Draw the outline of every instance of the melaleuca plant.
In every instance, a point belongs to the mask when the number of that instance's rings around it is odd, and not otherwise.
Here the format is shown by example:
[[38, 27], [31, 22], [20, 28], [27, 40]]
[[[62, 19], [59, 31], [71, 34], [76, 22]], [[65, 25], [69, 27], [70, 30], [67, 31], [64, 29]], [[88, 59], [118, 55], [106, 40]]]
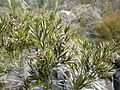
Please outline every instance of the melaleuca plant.
[[[72, 72], [73, 76], [71, 80], [73, 87], [74, 90], [78, 90], [86, 87], [93, 87], [94, 83], [95, 80], [96, 82], [100, 80], [100, 79], [104, 79], [108, 77], [110, 77], [110, 73], [108, 73], [112, 71], [114, 66], [113, 66], [111, 57], [112, 57], [111, 55], [115, 52], [116, 48], [116, 43], [112, 42], [113, 43], [105, 42], [97, 44], [91, 42], [84, 40], [86, 41], [81, 40], [78, 38], [76, 38], [73, 42], [73, 48], [72, 46], [73, 55], [72, 60], [73, 60], [69, 65], [72, 70]], [[96, 86], [95, 88], [97, 88]], [[103, 86], [102, 87], [103, 89]]]
[[[30, 81], [29, 85], [32, 87], [32, 86], [37, 85], [43, 85], [47, 87], [48, 88], [53, 88], [51, 87], [52, 81], [52, 73], [54, 68], [59, 64], [66, 64], [71, 58], [71, 56], [69, 52], [69, 45], [67, 43], [69, 42], [70, 36], [69, 30], [69, 26], [66, 26], [62, 24], [61, 19], [59, 16], [59, 14], [55, 12], [48, 12], [43, 15], [36, 17], [31, 24], [30, 26], [29, 24], [30, 32], [29, 30], [30, 34], [29, 35], [31, 39], [32, 45], [32, 46], [36, 52], [35, 57], [31, 58], [30, 57], [30, 61], [28, 61], [28, 65], [29, 65], [31, 69], [29, 73], [30, 73], [30, 76], [28, 76], [27, 81]], [[34, 61], [36, 62], [31, 62]]]

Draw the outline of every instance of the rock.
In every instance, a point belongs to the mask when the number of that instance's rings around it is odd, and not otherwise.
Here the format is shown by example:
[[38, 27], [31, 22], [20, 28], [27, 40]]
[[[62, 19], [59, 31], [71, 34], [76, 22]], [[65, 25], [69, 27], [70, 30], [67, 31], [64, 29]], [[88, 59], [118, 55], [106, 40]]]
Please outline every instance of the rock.
[[60, 13], [63, 23], [70, 24], [77, 21], [77, 19], [75, 15], [75, 14], [70, 11], [67, 11], [63, 10], [61, 11], [60, 12]]
[[36, 86], [31, 89], [32, 90], [49, 90], [43, 86], [43, 85], [39, 86]]

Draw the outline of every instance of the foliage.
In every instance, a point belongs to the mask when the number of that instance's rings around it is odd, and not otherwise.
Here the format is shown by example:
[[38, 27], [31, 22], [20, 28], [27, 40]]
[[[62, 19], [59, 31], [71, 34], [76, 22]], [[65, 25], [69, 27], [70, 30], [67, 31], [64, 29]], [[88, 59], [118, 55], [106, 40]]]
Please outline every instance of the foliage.
[[83, 4], [89, 4], [91, 0], [80, 0], [80, 3]]
[[117, 41], [118, 43], [120, 39], [120, 29], [119, 31], [120, 27], [120, 16], [119, 18], [120, 14], [120, 11], [116, 11], [118, 12], [111, 12], [104, 16], [102, 20], [99, 22], [98, 21], [98, 25], [97, 23], [94, 29], [96, 32], [97, 37], [104, 40], [109, 40], [110, 42], [112, 38], [113, 39]]
[[[65, 63], [70, 60], [69, 50], [69, 46], [67, 46], [67, 43], [69, 39], [69, 34], [71, 33], [68, 33], [69, 26], [64, 26], [61, 22], [61, 18], [59, 18], [59, 14], [55, 12], [46, 11], [45, 13], [40, 15], [41, 16], [32, 16], [26, 12], [26, 13], [21, 14], [21, 17], [18, 16], [17, 13], [11, 14], [7, 17], [1, 17], [0, 30], [1, 30], [0, 33], [1, 40], [0, 41], [0, 60], [4, 66], [1, 65], [1, 73], [8, 73], [15, 70], [16, 69], [21, 69], [24, 67], [25, 61], [27, 62], [31, 69], [30, 73], [31, 75], [27, 78], [29, 79], [24, 79], [24, 77], [18, 76], [23, 79], [25, 86], [26, 89], [28, 89], [28, 86], [26, 80], [30, 80], [31, 83], [29, 83], [31, 87], [35, 86], [36, 85], [40, 85], [42, 84], [48, 88], [52, 88], [49, 85], [52, 83], [48, 81], [52, 80], [51, 79], [52, 70], [59, 64]], [[33, 56], [37, 56], [33, 58], [31, 58], [31, 51]], [[34, 64], [31, 60], [35, 61]], [[31, 82], [34, 81], [36, 82]], [[35, 49], [35, 53], [34, 51]], [[5, 59], [5, 63], [4, 61]]]
[[0, 0], [0, 6], [7, 6], [7, 2], [6, 4], [7, 0]]
[[[78, 90], [88, 86], [91, 86], [93, 82], [97, 80], [98, 79], [102, 79], [107, 77], [109, 73], [113, 66], [111, 64], [111, 56], [113, 52], [114, 52], [116, 47], [116, 43], [112, 42], [113, 43], [106, 42], [98, 44], [98, 45], [94, 43], [87, 41], [85, 41], [78, 37], [74, 37], [73, 32], [70, 31], [70, 29], [69, 25], [63, 25], [62, 21], [58, 12], [56, 11], [49, 11], [46, 7], [43, 9], [38, 9], [42, 11], [39, 13], [37, 12], [33, 13], [34, 10], [29, 9], [25, 2], [21, 2], [21, 7], [23, 7], [17, 10], [21, 10], [19, 14], [16, 9], [16, 7], [12, 4], [16, 2], [10, 2], [12, 0], [9, 0], [9, 3], [10, 14], [7, 14], [7, 16], [1, 16], [0, 19], [0, 75], [3, 76], [10, 73], [14, 71], [28, 69], [28, 68], [24, 66], [28, 66], [30, 70], [26, 71], [28, 74], [21, 76], [20, 74], [16, 75], [21, 79], [22, 83], [16, 86], [20, 88], [20, 89], [27, 90], [31, 89], [36, 86], [43, 86], [49, 89], [53, 89], [53, 81], [56, 80], [52, 77], [56, 77], [56, 73], [54, 73], [54, 70], [58, 70], [58, 66], [61, 70], [60, 64], [62, 67], [62, 65], [69, 69], [70, 71], [66, 73], [67, 72], [61, 72], [59, 73], [63, 76], [60, 77], [67, 77], [59, 80], [68, 80], [71, 84], [73, 90]], [[3, 85], [4, 81], [1, 81], [1, 88]], [[72, 76], [73, 77], [69, 77], [69, 72]], [[64, 86], [68, 84], [63, 83], [63, 87]]]
[[[69, 27], [64, 27], [61, 23], [61, 19], [53, 12], [49, 13], [48, 13], [47, 17], [41, 16], [40, 18], [36, 18], [30, 27], [30, 37], [33, 44], [33, 47], [36, 48], [37, 55], [38, 56], [34, 58], [30, 58], [31, 60], [35, 60], [36, 62], [32, 64], [33, 63], [28, 62], [31, 68], [30, 75], [27, 80], [31, 80], [31, 83], [36, 85], [40, 85], [42, 84], [48, 88], [51, 88], [50, 85], [52, 82], [51, 83], [52, 72], [55, 67], [59, 64], [63, 64], [68, 62], [66, 61], [69, 61], [71, 56], [69, 54], [69, 46], [67, 46], [67, 43], [69, 39], [69, 35], [68, 31]], [[35, 81], [36, 82], [32, 82], [34, 79]], [[30, 85], [31, 87], [31, 84]]]
[[72, 84], [74, 88], [74, 90], [78, 90], [88, 86], [92, 86], [93, 85], [92, 83], [97, 80], [102, 79], [103, 79], [109, 76], [109, 72], [113, 69], [113, 66], [111, 62], [112, 62], [111, 58], [111, 54], [115, 51], [116, 44], [115, 43], [111, 43], [105, 42], [106, 43], [101, 43], [97, 45], [93, 43], [89, 42], [85, 40], [86, 41], [82, 41], [78, 38], [77, 38], [72, 42], [74, 42], [72, 50], [74, 54], [73, 57], [73, 63], [72, 61], [69, 65], [71, 69], [72, 68], [73, 77]]

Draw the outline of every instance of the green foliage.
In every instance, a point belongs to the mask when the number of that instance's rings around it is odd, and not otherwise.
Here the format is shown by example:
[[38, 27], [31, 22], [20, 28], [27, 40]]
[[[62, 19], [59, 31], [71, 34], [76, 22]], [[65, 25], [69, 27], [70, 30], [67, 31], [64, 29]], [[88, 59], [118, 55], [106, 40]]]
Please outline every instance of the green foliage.
[[[73, 32], [70, 32], [69, 26], [67, 25], [63, 25], [62, 21], [57, 11], [49, 11], [46, 7], [45, 9], [41, 9], [41, 13], [36, 12], [34, 13], [30, 10], [28, 10], [27, 5], [23, 2], [21, 2], [22, 10], [24, 10], [19, 13], [16, 13], [14, 3], [12, 6], [12, 2], [9, 2], [10, 14], [7, 15], [9, 16], [1, 16], [0, 19], [0, 75], [3, 76], [4, 74], [8, 74], [13, 71], [17, 69], [20, 70], [25, 68], [24, 66], [26, 65], [30, 67], [29, 74], [26, 78], [22, 76], [18, 75], [19, 78], [23, 81], [23, 85], [19, 85], [21, 89], [29, 90], [35, 86], [43, 85], [49, 89], [53, 89], [52, 85], [53, 85], [54, 70], [60, 65], [64, 65], [71, 70], [72, 77], [67, 78], [71, 83], [73, 90], [78, 90], [83, 88], [84, 87], [91, 85], [93, 81], [95, 81], [97, 78], [102, 79], [107, 77], [109, 73], [113, 66], [111, 64], [111, 56], [113, 52], [114, 52], [116, 47], [116, 43], [111, 43], [107, 42], [98, 44], [92, 43], [88, 41], [84, 41], [79, 38], [77, 38], [73, 36]], [[1, 86], [2, 88], [2, 83]]]
[[72, 68], [73, 75], [72, 84], [74, 88], [74, 90], [78, 90], [91, 85], [94, 81], [99, 79], [103, 79], [109, 76], [109, 72], [113, 69], [113, 66], [111, 62], [112, 62], [111, 58], [111, 54], [115, 51], [116, 44], [114, 43], [105, 42], [107, 43], [101, 43], [97, 45], [93, 43], [86, 41], [82, 41], [78, 38], [77, 37], [75, 41], [72, 42], [74, 42], [72, 50], [74, 54], [73, 57], [73, 61], [69, 64], [70, 68]]
[[[47, 88], [51, 88], [50, 85], [52, 83], [51, 81], [53, 68], [54, 68], [59, 64], [63, 64], [68, 62], [70, 58], [69, 51], [69, 45], [68, 47], [67, 43], [69, 39], [69, 35], [68, 31], [69, 27], [65, 27], [61, 24], [61, 20], [58, 15], [58, 14], [54, 12], [49, 12], [51, 13], [48, 13], [47, 17], [41, 16], [37, 18], [35, 18], [32, 24], [31, 26], [30, 24], [30, 37], [33, 44], [34, 48], [36, 48], [37, 56], [36, 58], [32, 58], [30, 59], [37, 61], [33, 64], [29, 62], [28, 63], [31, 68], [30, 75], [27, 80], [29, 80], [31, 81], [30, 85], [32, 88], [31, 84], [32, 83], [32, 85], [43, 85], [47, 87]], [[35, 82], [31, 82], [34, 80]]]

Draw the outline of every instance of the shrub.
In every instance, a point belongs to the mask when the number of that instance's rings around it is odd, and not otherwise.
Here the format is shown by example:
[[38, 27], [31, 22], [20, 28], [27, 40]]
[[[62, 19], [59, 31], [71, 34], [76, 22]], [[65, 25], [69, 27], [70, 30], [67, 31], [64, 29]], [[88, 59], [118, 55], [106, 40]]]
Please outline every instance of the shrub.
[[98, 25], [97, 23], [94, 29], [96, 33], [97, 37], [103, 40], [105, 40], [103, 39], [107, 40], [111, 41], [111, 39], [117, 40], [118, 43], [120, 39], [120, 29], [119, 31], [120, 27], [120, 19], [119, 14], [120, 16], [120, 11], [116, 11], [118, 12], [111, 12], [104, 16], [102, 20], [99, 22], [98, 21]]
[[[51, 11], [43, 9], [42, 8], [41, 13], [36, 12], [31, 14], [31, 11], [26, 8], [23, 7], [23, 11], [20, 12], [22, 13], [17, 13], [13, 10], [11, 9], [17, 9], [14, 7], [10, 6], [11, 12], [12, 13], [7, 15], [9, 16], [1, 16], [0, 20], [0, 65], [1, 63], [0, 70], [1, 76], [3, 76], [7, 74], [9, 74], [14, 71], [18, 73], [17, 74], [12, 76], [17, 76], [21, 81], [21, 83], [18, 83], [15, 87], [19, 87], [19, 89], [31, 89], [36, 86], [43, 86], [49, 89], [53, 89], [53, 83], [58, 87], [62, 86], [62, 89], [68, 86], [65, 82], [66, 80], [70, 82], [70, 87], [71, 86], [73, 90], [78, 90], [91, 85], [93, 81], [95, 81], [97, 78], [102, 79], [100, 78], [105, 78], [107, 77], [109, 72], [112, 68], [112, 65], [108, 63], [111, 59], [110, 60], [111, 55], [115, 50], [116, 44], [107, 42], [105, 43], [101, 43], [97, 45], [88, 41], [81, 40], [80, 38], [77, 38], [73, 36], [73, 32], [70, 32], [69, 26], [62, 23], [58, 12], [54, 11]], [[25, 75], [21, 75], [19, 71], [23, 71], [24, 73], [24, 69], [28, 69], [26, 66], [30, 67], [28, 68], [30, 69], [26, 71], [25, 70]], [[54, 82], [55, 79], [53, 77], [57, 78], [56, 80], [60, 80], [61, 81], [62, 80], [59, 85], [55, 83]], [[61, 68], [63, 68], [62, 65], [69, 70], [71, 71], [67, 72], [69, 71], [64, 72]], [[3, 87], [3, 88], [8, 89], [13, 89], [13, 87], [7, 84], [7, 87]], [[55, 73], [57, 73], [58, 67], [61, 69], [61, 72], [59, 72], [59, 75]], [[58, 78], [56, 77], [61, 76], [59, 79]], [[6, 81], [0, 81], [3, 83]], [[24, 6], [24, 3], [21, 4]], [[26, 73], [29, 73], [28, 76]], [[4, 86], [4, 84], [2, 85], [0, 86]], [[68, 76], [71, 75], [71, 77]], [[53, 71], [55, 70], [56, 72]]]
[[[74, 90], [78, 90], [88, 86], [89, 87], [94, 87], [94, 85], [95, 81], [99, 81], [100, 79], [104, 79], [110, 76], [109, 71], [110, 73], [112, 69], [113, 70], [112, 60], [111, 57], [112, 53], [114, 53], [116, 45], [115, 43], [103, 42], [105, 43], [100, 43], [97, 45], [91, 42], [85, 40], [85, 41], [78, 39], [80, 38], [75, 38], [73, 45], [74, 47], [72, 49], [73, 55], [73, 59], [72, 57], [73, 62], [69, 64], [70, 68], [72, 68], [72, 70], [71, 70], [73, 74], [72, 83]], [[98, 86], [100, 89], [99, 85]], [[97, 88], [96, 86], [95, 88]]]

